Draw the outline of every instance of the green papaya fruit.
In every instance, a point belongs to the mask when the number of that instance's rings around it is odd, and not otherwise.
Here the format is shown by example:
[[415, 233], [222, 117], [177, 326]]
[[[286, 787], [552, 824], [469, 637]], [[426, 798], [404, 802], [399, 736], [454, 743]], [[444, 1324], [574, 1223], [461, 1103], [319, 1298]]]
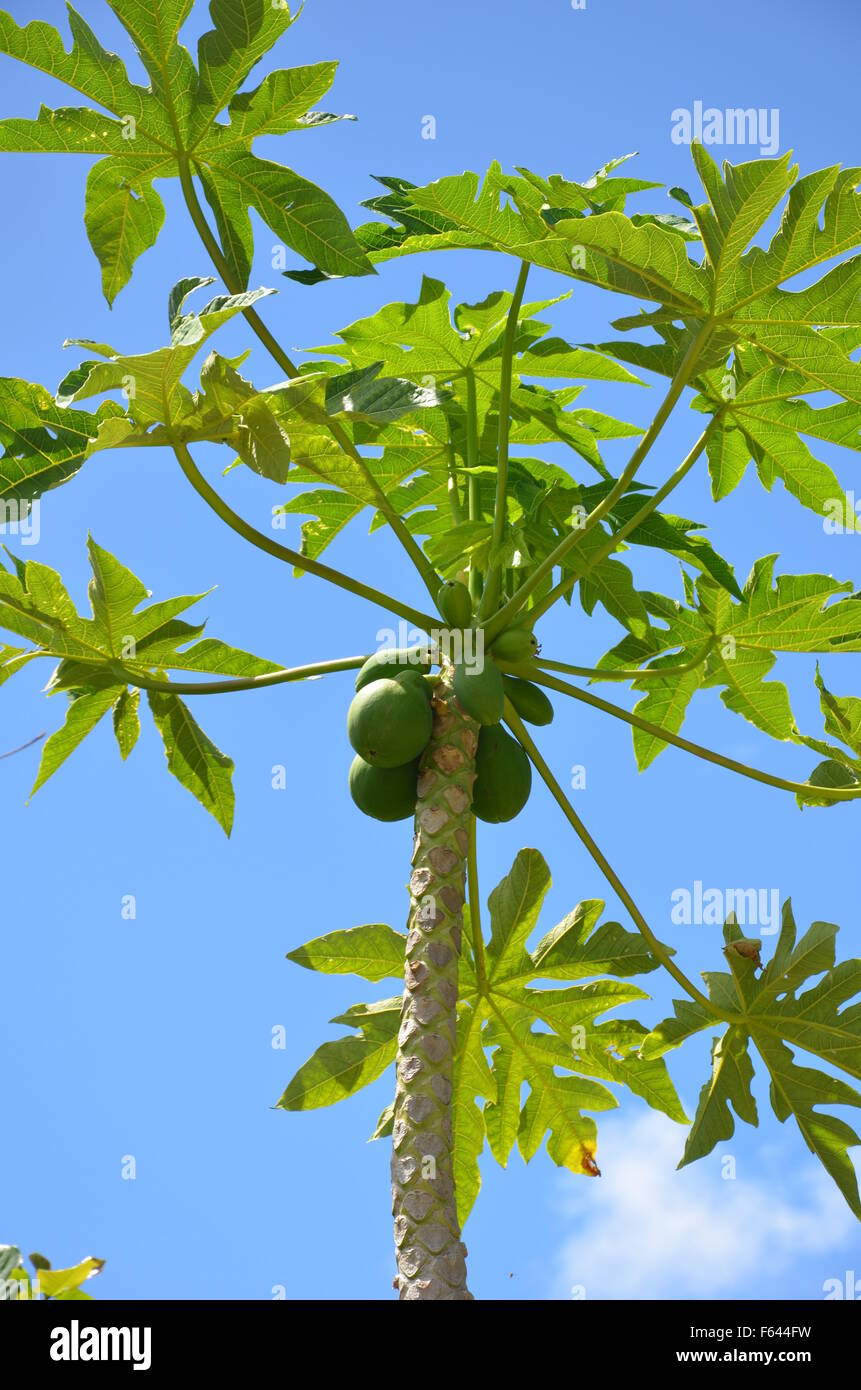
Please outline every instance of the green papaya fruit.
[[525, 661], [536, 655], [539, 645], [533, 633], [527, 629], [514, 627], [507, 629], [498, 636], [491, 648], [491, 655], [496, 658], [508, 662], [518, 662]]
[[529, 723], [539, 726], [550, 724], [554, 716], [553, 706], [546, 693], [542, 689], [531, 682], [504, 674], [503, 679], [505, 693], [522, 719]]
[[349, 774], [349, 786], [351, 797], [356, 805], [365, 815], [384, 822], [393, 822], [413, 817], [417, 794], [418, 759], [397, 767], [389, 768], [374, 766], [357, 755], [353, 761]]
[[501, 671], [486, 656], [482, 665], [459, 663], [454, 666], [452, 682], [454, 693], [464, 710], [483, 726], [497, 724], [502, 717], [504, 702], [504, 690]]
[[432, 717], [430, 704], [424, 692], [411, 680], [381, 678], [373, 681], [356, 694], [349, 708], [347, 722], [348, 735], [353, 748], [367, 762], [381, 768], [393, 768], [412, 761], [422, 752], [431, 735]]
[[402, 670], [411, 670], [419, 674], [430, 671], [432, 662], [429, 648], [425, 645], [408, 648], [394, 648], [381, 650], [373, 654], [358, 671], [355, 682], [355, 687], [357, 692], [373, 681], [383, 678], [390, 678]]
[[418, 668], [408, 668], [397, 672], [390, 678], [398, 682], [406, 684], [421, 692], [425, 699], [429, 702], [432, 698], [434, 689], [438, 678], [422, 674]]
[[437, 603], [439, 610], [446, 622], [452, 627], [458, 629], [468, 627], [472, 622], [473, 615], [472, 600], [467, 586], [456, 580], [450, 580], [443, 584], [437, 595]]
[[530, 793], [532, 776], [530, 762], [522, 747], [499, 726], [481, 728], [479, 734], [476, 761], [476, 777], [473, 789], [473, 813], [484, 822], [497, 823], [508, 821], [516, 817], [526, 804]]

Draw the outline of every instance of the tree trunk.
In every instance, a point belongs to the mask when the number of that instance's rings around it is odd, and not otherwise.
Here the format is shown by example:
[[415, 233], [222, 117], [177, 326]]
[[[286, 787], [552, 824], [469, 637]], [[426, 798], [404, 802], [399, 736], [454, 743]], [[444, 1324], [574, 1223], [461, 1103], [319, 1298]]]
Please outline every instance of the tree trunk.
[[458, 976], [466, 863], [478, 727], [455, 700], [448, 679], [442, 677], [434, 692], [434, 728], [419, 771], [403, 1003], [398, 1045], [391, 1173], [400, 1300], [463, 1300], [471, 1298], [466, 1282], [465, 1246], [461, 1243], [453, 1181], [451, 1104], [456, 1043]]

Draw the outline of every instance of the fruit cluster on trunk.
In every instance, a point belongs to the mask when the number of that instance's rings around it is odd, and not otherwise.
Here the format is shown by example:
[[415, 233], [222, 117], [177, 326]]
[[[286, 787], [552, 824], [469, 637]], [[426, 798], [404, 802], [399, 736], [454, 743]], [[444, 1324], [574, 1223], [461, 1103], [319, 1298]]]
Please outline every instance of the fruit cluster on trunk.
[[421, 760], [418, 782], [403, 1004], [398, 1040], [397, 1077], [393, 1124], [392, 1185], [399, 1296], [403, 1300], [469, 1300], [466, 1279], [465, 1248], [460, 1239], [453, 1178], [451, 1106], [456, 1046], [458, 970], [478, 726], [456, 701], [445, 672], [433, 694], [433, 733]]

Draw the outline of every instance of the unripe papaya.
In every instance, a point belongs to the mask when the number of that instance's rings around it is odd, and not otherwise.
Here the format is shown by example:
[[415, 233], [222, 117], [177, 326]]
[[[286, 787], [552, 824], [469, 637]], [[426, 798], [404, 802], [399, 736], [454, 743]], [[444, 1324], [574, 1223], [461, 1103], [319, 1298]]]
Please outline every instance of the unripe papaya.
[[473, 789], [473, 813], [484, 822], [497, 823], [511, 820], [523, 809], [531, 791], [531, 765], [522, 747], [501, 728], [497, 727], [482, 727], [479, 733], [476, 761], [476, 777]]
[[392, 822], [413, 817], [417, 795], [418, 759], [397, 767], [389, 768], [374, 766], [357, 754], [351, 766], [349, 776], [349, 788], [354, 803], [365, 814], [380, 821]]
[[503, 679], [505, 693], [522, 719], [529, 723], [539, 726], [546, 725], [552, 722], [554, 711], [550, 700], [543, 690], [531, 682], [504, 674]]
[[431, 735], [432, 717], [430, 704], [424, 692], [411, 680], [379, 678], [364, 687], [354, 698], [349, 708], [347, 725], [350, 742], [363, 759], [376, 767], [393, 768], [412, 761], [422, 752]]
[[461, 629], [470, 625], [473, 617], [472, 600], [467, 586], [457, 580], [450, 580], [442, 585], [437, 596], [437, 604], [444, 619], [452, 628]]
[[464, 710], [483, 726], [497, 724], [502, 717], [504, 705], [504, 690], [501, 671], [486, 657], [482, 665], [461, 663], [455, 665], [452, 681], [454, 693]]
[[400, 683], [404, 683], [420, 691], [426, 700], [430, 702], [432, 698], [434, 689], [438, 678], [422, 674], [418, 668], [407, 668], [395, 672], [391, 678]]
[[409, 648], [400, 648], [384, 649], [373, 654], [358, 671], [355, 682], [355, 687], [357, 692], [371, 682], [381, 678], [391, 678], [401, 670], [411, 670], [419, 674], [430, 671], [431, 663], [430, 648], [426, 645]]
[[539, 645], [533, 633], [526, 628], [508, 628], [497, 637], [491, 648], [491, 654], [497, 659], [512, 663], [525, 661], [536, 655]]

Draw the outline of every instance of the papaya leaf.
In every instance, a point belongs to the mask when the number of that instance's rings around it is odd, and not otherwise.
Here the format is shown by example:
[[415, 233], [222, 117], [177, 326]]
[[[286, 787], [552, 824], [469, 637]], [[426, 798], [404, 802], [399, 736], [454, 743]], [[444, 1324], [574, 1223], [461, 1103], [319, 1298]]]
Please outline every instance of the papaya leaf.
[[39, 497], [42, 493], [67, 481], [77, 473], [89, 455], [91, 444], [102, 425], [123, 415], [122, 408], [116, 402], [104, 402], [95, 413], [62, 409], [44, 387], [12, 378], [0, 378], [0, 443], [4, 447], [0, 462], [0, 502], [29, 502]]
[[390, 1102], [381, 1113], [374, 1131], [368, 1142], [392, 1136], [394, 1124], [394, 1102]]
[[607, 538], [602, 528], [595, 527], [583, 535], [570, 550], [568, 559], [578, 574], [587, 569], [579, 584], [580, 603], [590, 616], [599, 600], [609, 613], [630, 630], [635, 637], [645, 638], [649, 627], [649, 617], [644, 601], [635, 589], [632, 573], [623, 562], [613, 558], [595, 560], [596, 552], [600, 551]]
[[[794, 738], [795, 724], [784, 685], [777, 683], [763, 680], [773, 665], [775, 651], [817, 652], [858, 650], [861, 639], [861, 603], [849, 584], [843, 584], [825, 575], [773, 575], [775, 556], [768, 556], [756, 562], [745, 585], [741, 604], [727, 606], [725, 595], [719, 599], [706, 580], [699, 580], [700, 613], [715, 635], [704, 685], [724, 685], [723, 703], [778, 739]], [[847, 596], [831, 602], [839, 593]]]
[[100, 1273], [105, 1264], [104, 1260], [88, 1257], [75, 1266], [64, 1269], [53, 1269], [50, 1261], [36, 1251], [28, 1257], [36, 1274], [32, 1275], [24, 1268], [21, 1252], [16, 1246], [0, 1245], [0, 1301], [27, 1301], [38, 1298], [54, 1301], [91, 1300], [92, 1296], [83, 1290], [82, 1285]]
[[[480, 1190], [479, 1159], [487, 1139], [494, 1157], [504, 1166], [516, 1141], [527, 1162], [546, 1137], [550, 1158], [574, 1172], [595, 1176], [596, 1126], [591, 1114], [618, 1104], [609, 1086], [624, 1086], [679, 1122], [686, 1119], [662, 1059], [645, 1059], [637, 1055], [648, 1030], [632, 1020], [599, 1021], [601, 1016], [631, 1001], [648, 998], [628, 977], [658, 968], [640, 936], [613, 922], [599, 923], [604, 904], [596, 899], [580, 904], [530, 951], [527, 944], [535, 929], [550, 882], [549, 870], [538, 850], [523, 850], [489, 899], [491, 931], [482, 953], [476, 953], [472, 909], [465, 905], [459, 979], [457, 1043], [452, 1082], [452, 1158], [460, 1223], [464, 1223]], [[295, 1076], [279, 1102], [280, 1109], [302, 1109], [335, 1103], [376, 1078], [395, 1057], [402, 1001], [398, 998], [355, 1007], [333, 1021], [360, 1027], [355, 1036], [323, 1044]], [[403, 973], [405, 938], [387, 927], [377, 925], [330, 933], [290, 952], [288, 958], [306, 967], [331, 973], [355, 972], [374, 980]], [[385, 1108], [372, 1139], [391, 1133], [392, 1109]], [[561, 988], [546, 988], [549, 980], [564, 982]]]
[[235, 798], [232, 785], [233, 761], [216, 747], [199, 726], [185, 703], [177, 696], [149, 690], [147, 694], [153, 716], [163, 740], [169, 770], [177, 779], [214, 817], [228, 836], [232, 828]]
[[[316, 559], [345, 527], [373, 503], [361, 493], [356, 495], [330, 487], [315, 487], [299, 493], [288, 502], [275, 509], [274, 515], [297, 514], [314, 518], [301, 524], [301, 554]], [[406, 514], [415, 505], [420, 505], [422, 494], [417, 492], [416, 480], [411, 477], [416, 471], [418, 454], [429, 460], [432, 450], [428, 441], [416, 450], [394, 446], [385, 448], [381, 458], [368, 457], [366, 461], [369, 472], [401, 514]], [[291, 473], [290, 482], [297, 483], [327, 481], [314, 470], [297, 463]], [[397, 495], [397, 486], [407, 478], [411, 479], [411, 488], [404, 497]], [[433, 487], [439, 481], [424, 475]]]
[[0, 645], [0, 685], [3, 684], [38, 655], [37, 653], [26, 649], [5, 645]]
[[[0, 489], [5, 475], [7, 496], [29, 499], [75, 474], [84, 459], [101, 450], [212, 441], [233, 447], [242, 462], [267, 479], [284, 484], [292, 467], [346, 492], [361, 507], [381, 500], [370, 475], [375, 461], [363, 465], [332, 436], [330, 423], [333, 416], [362, 442], [377, 443], [382, 435], [409, 445], [421, 437], [425, 454], [430, 444], [413, 424], [397, 424], [405, 417], [425, 418], [450, 397], [443, 388], [380, 374], [381, 362], [347, 373], [333, 363], [305, 369], [298, 378], [261, 390], [242, 377], [234, 363], [211, 351], [200, 368], [200, 391], [193, 391], [182, 381], [186, 370], [213, 333], [242, 310], [273, 291], [266, 289], [215, 298], [198, 311], [185, 309], [190, 295], [213, 282], [194, 276], [178, 282], [169, 296], [170, 343], [150, 353], [124, 354], [108, 345], [77, 339], [73, 344], [99, 357], [86, 359], [67, 373], [54, 399], [41, 387], [18, 381], [0, 381], [0, 440], [8, 445], [0, 466]], [[80, 400], [118, 390], [128, 397], [125, 412], [115, 401], [105, 402], [94, 415], [73, 408]]]
[[[550, 183], [522, 170], [514, 178], [493, 164], [482, 183], [474, 172], [441, 179], [423, 188], [397, 180], [383, 180], [390, 192], [366, 205], [397, 222], [397, 228], [374, 222], [356, 230], [373, 261], [438, 247], [471, 247], [504, 252], [561, 274], [657, 304], [658, 309], [618, 320], [613, 326], [623, 331], [653, 328], [660, 342], [618, 341], [587, 345], [619, 362], [672, 377], [697, 333], [701, 345], [692, 383], [701, 393], [694, 404], [715, 417], [707, 446], [714, 498], [724, 497], [736, 487], [752, 458], [767, 490], [777, 478], [800, 503], [820, 515], [831, 516], [844, 494], [832, 469], [816, 457], [801, 436], [806, 435], [857, 450], [861, 436], [861, 366], [850, 357], [861, 325], [861, 256], [854, 254], [825, 270], [820, 279], [801, 290], [784, 289], [786, 282], [861, 247], [861, 197], [856, 193], [861, 169], [830, 167], [800, 178], [788, 155], [719, 169], [703, 146], [695, 143], [691, 153], [707, 198], [691, 208], [704, 256], [700, 264], [687, 253], [688, 232], [664, 220], [626, 215], [623, 201], [568, 197], [551, 201]], [[783, 202], [782, 221], [766, 249], [750, 244]], [[825, 391], [843, 398], [835, 405], [811, 405], [799, 397]], [[856, 523], [851, 507], [842, 508], [851, 530]]]
[[858, 786], [858, 775], [842, 762], [829, 758], [817, 764], [806, 780], [806, 785], [810, 790], [796, 792], [796, 801], [800, 808], [807, 806], [814, 806], [829, 808], [839, 804], [821, 792], [826, 789], [850, 789]]
[[[149, 354], [123, 355], [104, 345], [78, 340], [72, 344], [96, 352], [102, 360], [85, 361], [64, 379], [57, 391], [57, 404], [70, 407], [83, 399], [114, 390], [123, 390], [128, 396], [127, 421], [140, 432], [158, 424], [179, 425], [184, 419], [195, 415], [195, 403], [191, 392], [182, 383], [182, 376], [203, 345], [214, 332], [240, 312], [273, 292], [267, 288], [240, 294], [215, 297], [198, 312], [174, 313], [170, 344]], [[108, 447], [116, 441], [109, 431]], [[209, 282], [196, 281], [193, 288]], [[177, 290], [189, 283], [181, 282]]]
[[170, 160], [155, 155], [150, 163], [132, 159], [124, 161], [118, 156], [111, 156], [98, 162], [89, 173], [86, 186], [85, 227], [92, 247], [101, 265], [103, 294], [111, 306], [122, 289], [131, 279], [135, 262], [147, 250], [154, 246], [165, 221], [165, 206], [153, 185], [153, 179], [170, 174]]
[[[660, 549], [667, 553], [707, 574], [736, 598], [741, 600], [741, 591], [735, 578], [733, 567], [717, 553], [708, 539], [697, 533], [702, 530], [702, 524], [655, 509], [649, 516], [626, 535], [625, 541], [628, 546], [640, 545]], [[625, 494], [614, 506], [611, 515], [613, 519], [625, 524], [629, 522], [642, 504], [638, 493]]]
[[[653, 592], [641, 595], [650, 616], [660, 622], [646, 635], [637, 632], [602, 657], [597, 668], [611, 671], [639, 666], [645, 672], [659, 673], [662, 668], [691, 668], [662, 680], [652, 677], [632, 682], [645, 693], [635, 711], [657, 727], [678, 733], [691, 699], [698, 689], [720, 688], [723, 704], [778, 740], [800, 742], [845, 765], [851, 775], [835, 783], [832, 770], [820, 770], [813, 786], [853, 785], [858, 754], [851, 756], [828, 743], [799, 734], [784, 683], [767, 679], [779, 652], [822, 653], [861, 650], [861, 602], [851, 585], [823, 575], [774, 575], [775, 555], [756, 560], [736, 603], [730, 590], [707, 573], [690, 585], [686, 607]], [[634, 744], [639, 767], [646, 767], [666, 745], [657, 735], [635, 729]], [[815, 795], [801, 798], [805, 804], [817, 804]], [[827, 732], [842, 737], [833, 721]]]
[[[417, 304], [399, 303], [388, 304], [372, 315], [338, 331], [339, 344], [308, 349], [317, 354], [341, 353], [356, 367], [369, 366], [382, 358], [386, 372], [414, 380], [433, 376], [447, 383], [470, 372], [495, 389], [497, 382], [503, 334], [513, 295], [506, 291], [495, 291], [479, 304], [456, 306], [452, 323], [451, 296], [443, 282], [424, 275]], [[636, 377], [605, 356], [573, 347], [559, 339], [533, 340], [546, 334], [547, 324], [538, 324], [534, 314], [546, 305], [523, 305], [519, 325], [522, 346], [515, 360], [515, 373], [524, 377], [637, 381]]]
[[[701, 687], [703, 678], [702, 668], [696, 668], [681, 675], [674, 675], [664, 680], [641, 681], [639, 686], [647, 691], [635, 707], [635, 713], [660, 728], [675, 733], [680, 732], [691, 697]], [[632, 732], [635, 755], [639, 771], [644, 770], [667, 745], [660, 737], [635, 727]], [[650, 661], [649, 671], [660, 671], [662, 666], [674, 667], [679, 665], [679, 655], [667, 655]]]
[[[88, 589], [92, 617], [82, 617], [57, 573], [35, 561], [18, 562], [14, 575], [0, 566], [0, 626], [29, 639], [31, 648], [0, 647], [0, 684], [24, 664], [39, 657], [60, 658], [46, 689], [49, 695], [64, 692], [69, 700], [64, 724], [46, 740], [31, 796], [49, 779], [109, 712], [113, 710], [113, 728], [123, 761], [131, 754], [139, 735], [139, 695], [134, 679], [163, 678], [169, 669], [230, 677], [253, 677], [282, 668], [214, 638], [201, 638], [202, 627], [186, 623], [178, 616], [204, 596], [187, 595], [147, 604], [151, 594], [136, 576], [90, 537], [88, 549], [93, 576]], [[149, 691], [150, 705], [165, 745], [169, 770], [195, 795], [229, 835], [233, 817], [232, 763], [204, 734], [183, 702], [170, 692]]]
[[843, 489], [831, 468], [816, 458], [801, 436], [812, 435], [857, 450], [861, 445], [861, 404], [852, 400], [841, 401], [839, 405], [815, 408], [797, 397], [813, 388], [800, 373], [768, 364], [747, 379], [730, 400], [711, 408], [721, 410], [720, 423], [707, 444], [713, 497], [717, 500], [729, 494], [739, 483], [750, 461], [754, 459], [759, 479], [769, 491], [777, 478], [802, 505], [822, 516], [832, 517], [840, 502], [840, 524], [853, 531], [855, 524], [854, 509], [843, 506]]
[[22, 1260], [21, 1251], [15, 1245], [0, 1245], [0, 1281], [5, 1281], [11, 1277], [13, 1271], [21, 1266]]
[[498, 1079], [491, 1070], [486, 1053], [486, 1012], [481, 1006], [465, 1006], [459, 1012], [452, 1098], [452, 1162], [459, 1222], [462, 1227], [480, 1191], [481, 1179], [478, 1160], [485, 1143], [487, 1107], [496, 1102]]
[[112, 688], [78, 696], [70, 701], [63, 726], [47, 739], [43, 748], [39, 770], [30, 794], [32, 796], [62, 764], [96, 726], [111, 707], [117, 694]]
[[[770, 1077], [770, 1104], [780, 1122], [793, 1117], [806, 1144], [830, 1174], [855, 1215], [861, 1219], [857, 1178], [847, 1150], [861, 1143], [861, 1139], [847, 1122], [820, 1109], [829, 1105], [861, 1107], [861, 1093], [838, 1076], [797, 1064], [795, 1050], [814, 1055], [833, 1069], [859, 1081], [861, 1073], [861, 960], [851, 959], [835, 964], [836, 925], [816, 921], [799, 941], [789, 901], [784, 906], [781, 931], [773, 955], [757, 980], [758, 953], [733, 948], [745, 945], [738, 927], [731, 918], [725, 926], [726, 956], [731, 972], [704, 973], [710, 999], [729, 1021], [725, 1032], [713, 1042], [711, 1079], [704, 1085], [681, 1165], [711, 1152], [717, 1142], [731, 1137], [735, 1129], [730, 1104], [738, 1117], [755, 1126], [758, 1116], [750, 1085], [754, 1071], [749, 1049], [752, 1043]], [[690, 1035], [715, 1026], [715, 1016], [697, 1003], [674, 1001], [675, 1015], [658, 1026], [643, 1040], [641, 1055], [648, 1060], [659, 1058]]]
[[843, 697], [835, 695], [827, 689], [817, 663], [816, 684], [820, 694], [820, 706], [825, 719], [826, 732], [838, 738], [851, 749], [856, 756], [861, 757], [861, 699], [854, 696]]
[[123, 761], [127, 759], [134, 747], [140, 734], [139, 701], [139, 693], [137, 689], [124, 688], [113, 705], [113, 728]]
[[[725, 599], [715, 597], [715, 587], [706, 580], [698, 581], [701, 616], [713, 619], [722, 636], [732, 636], [736, 644], [754, 651], [817, 652], [861, 650], [861, 599], [853, 592], [851, 583], [842, 583], [827, 575], [774, 575], [775, 556], [767, 556], [755, 562], [744, 588], [741, 603], [727, 607]], [[848, 595], [835, 602], [830, 601], [840, 594]]]
[[[513, 296], [507, 291], [495, 291], [479, 304], [459, 304], [452, 310], [450, 292], [442, 282], [424, 275], [417, 303], [393, 303], [339, 331], [339, 343], [308, 349], [313, 354], [342, 356], [355, 371], [378, 364], [387, 375], [410, 380], [426, 388], [431, 381], [449, 391], [450, 413], [465, 410], [470, 386], [475, 393], [479, 428], [483, 428], [496, 401], [504, 331]], [[545, 429], [535, 440], [560, 438], [574, 447], [588, 448], [599, 425], [610, 426], [610, 437], [637, 431], [635, 427], [598, 416], [585, 421], [555, 405], [562, 395], [523, 384], [531, 378], [632, 381], [638, 380], [606, 356], [573, 347], [559, 339], [546, 339], [547, 325], [534, 317], [546, 303], [522, 305], [513, 368], [513, 410], [516, 421], [540, 420]], [[601, 460], [592, 441], [589, 459]]]
[[[861, 432], [861, 373], [839, 338], [847, 329], [857, 333], [861, 260], [857, 255], [834, 266], [817, 282], [798, 292], [781, 289], [783, 282], [861, 245], [861, 216], [857, 191], [859, 169], [827, 169], [798, 180], [787, 156], [736, 166], [724, 164], [722, 175], [702, 146], [694, 145], [694, 157], [708, 200], [694, 211], [706, 250], [705, 268], [711, 279], [711, 314], [720, 321], [720, 342], [733, 350], [734, 362], [700, 378], [703, 395], [695, 404], [717, 416], [708, 446], [714, 498], [724, 497], [736, 486], [752, 458], [763, 486], [770, 489], [776, 477], [805, 507], [827, 516], [844, 494], [831, 468], [816, 458], [801, 436], [807, 435], [858, 450]], [[745, 248], [787, 191], [789, 195], [781, 224], [767, 249]], [[825, 389], [844, 397], [839, 404], [818, 407], [798, 398]], [[851, 530], [855, 514], [845, 508]], [[661, 332], [669, 345], [673, 335]]]
[[[861, 778], [861, 700], [853, 696], [837, 696], [827, 688], [817, 663], [815, 682], [820, 695], [820, 706], [824, 719], [826, 740], [797, 733], [797, 741], [826, 756], [814, 769], [807, 780], [812, 790], [797, 793], [796, 800], [800, 806], [832, 806], [836, 804], [816, 792], [813, 788], [848, 788], [856, 786]], [[837, 744], [830, 742], [834, 738], [841, 741]]]
[[701, 1090], [697, 1111], [690, 1129], [683, 1156], [678, 1166], [682, 1167], [712, 1151], [718, 1142], [731, 1138], [734, 1132], [734, 1123], [730, 1108], [734, 1109], [739, 1118], [754, 1126], [758, 1124], [757, 1106], [751, 1091], [754, 1070], [747, 1049], [747, 1035], [741, 1030], [731, 1027], [719, 1038], [714, 1039], [712, 1049], [712, 1074]]
[[88, 1257], [77, 1265], [66, 1269], [38, 1268], [38, 1277], [41, 1294], [46, 1298], [59, 1300], [66, 1299], [73, 1295], [88, 1297], [82, 1290], [82, 1285], [100, 1273], [104, 1267], [105, 1260]]
[[38, 19], [22, 27], [0, 10], [0, 52], [62, 81], [93, 105], [41, 110], [35, 120], [16, 118], [0, 121], [0, 152], [101, 154], [87, 180], [85, 223], [90, 242], [101, 266], [103, 291], [110, 305], [128, 282], [137, 259], [156, 242], [166, 214], [154, 181], [198, 176], [214, 219], [237, 288], [247, 287], [253, 254], [253, 237], [249, 211], [253, 207], [283, 243], [333, 276], [369, 274], [373, 268], [352, 234], [347, 219], [327, 193], [291, 169], [253, 154], [256, 137], [310, 129], [341, 118], [309, 109], [331, 87], [337, 65], [325, 63], [270, 73], [256, 89], [239, 92], [254, 68], [299, 17], [288, 6], [256, 0], [210, 0], [212, 27], [199, 38], [196, 65], [178, 37], [192, 9], [193, 0], [108, 0], [128, 34], [151, 82], [146, 88], [131, 81], [122, 58], [105, 50], [83, 18], [70, 6], [68, 15], [73, 44], [68, 50], [59, 31]]
[[359, 1005], [332, 1020], [357, 1029], [352, 1035], [322, 1044], [294, 1076], [275, 1107], [285, 1110], [306, 1110], [330, 1105], [349, 1096], [378, 1078], [395, 1059], [402, 1000], [396, 997], [370, 1005]]
[[[423, 544], [429, 559], [444, 576], [462, 567], [465, 555], [482, 565], [489, 556], [490, 525], [452, 519], [452, 508], [464, 510], [467, 478], [486, 468], [487, 516], [492, 512], [503, 338], [513, 298], [509, 291], [495, 291], [478, 303], [452, 305], [450, 292], [441, 281], [424, 275], [416, 303], [396, 302], [338, 331], [336, 342], [308, 349], [331, 378], [327, 403], [330, 411], [341, 379], [355, 392], [366, 372], [397, 384], [414, 383], [416, 414], [393, 432], [379, 410], [362, 418], [379, 426], [373, 433], [353, 427], [355, 441], [382, 446], [382, 457], [367, 462], [392, 505]], [[515, 333], [511, 404], [511, 443], [563, 443], [606, 479], [609, 475], [598, 447], [601, 440], [637, 436], [639, 428], [579, 405], [580, 385], [555, 385], [592, 379], [625, 382], [638, 380], [607, 357], [546, 336], [549, 326], [537, 316], [557, 301], [522, 304]], [[575, 480], [562, 469], [547, 466], [543, 476], [538, 460], [511, 460], [510, 524], [517, 529], [507, 544], [506, 567], [512, 566], [515, 554], [521, 573], [548, 553], [559, 539], [554, 529], [529, 530], [544, 494], [551, 496], [563, 480], [567, 496]], [[343, 497], [314, 491], [285, 504], [283, 512], [308, 512], [314, 519], [302, 525], [305, 553], [316, 555], [364, 509], [358, 496], [348, 505]], [[473, 410], [478, 434], [478, 459], [471, 459], [467, 418]], [[523, 470], [530, 471], [530, 515], [526, 515], [519, 493], [524, 490]], [[610, 593], [620, 590], [611, 568], [607, 576]], [[380, 524], [376, 509], [371, 527]]]
[[[486, 1136], [494, 1156], [504, 1167], [515, 1142], [527, 1163], [546, 1139], [550, 1159], [576, 1173], [596, 1176], [597, 1129], [591, 1113], [614, 1107], [618, 1101], [606, 1083], [625, 1086], [677, 1121], [685, 1118], [666, 1069], [636, 1056], [647, 1030], [634, 1021], [600, 1020], [602, 1015], [647, 995], [625, 979], [657, 968], [641, 937], [612, 922], [598, 924], [604, 904], [594, 899], [580, 904], [530, 952], [527, 945], [536, 927], [551, 877], [538, 850], [521, 850], [511, 870], [489, 897], [491, 933], [478, 965], [469, 917], [465, 923], [453, 1112], [454, 1156], [460, 1221], [464, 1222], [479, 1190], [478, 1160]], [[566, 982], [559, 988], [546, 988], [547, 980]]]
[[[365, 202], [363, 206], [388, 218], [393, 225], [375, 221], [356, 227], [355, 237], [373, 263], [409, 254], [460, 247], [499, 250], [569, 274], [572, 270], [571, 237], [554, 238], [547, 233], [557, 222], [601, 212], [622, 212], [627, 196], [660, 186], [647, 181], [613, 176], [613, 171], [631, 155], [610, 161], [582, 184], [553, 174], [547, 180], [520, 167], [515, 175], [506, 175], [497, 163], [492, 164], [482, 187], [475, 172], [440, 180], [425, 190], [399, 177], [385, 176], [376, 179], [386, 192]], [[312, 271], [287, 272], [294, 278], [306, 284], [329, 278], [324, 267], [318, 266]], [[680, 225], [691, 227], [686, 218], [671, 225], [675, 234], [680, 236]]]
[[375, 983], [387, 976], [403, 977], [406, 937], [383, 924], [374, 924], [341, 931], [335, 931], [310, 941], [288, 953], [287, 958], [306, 968], [330, 974], [355, 973]]

